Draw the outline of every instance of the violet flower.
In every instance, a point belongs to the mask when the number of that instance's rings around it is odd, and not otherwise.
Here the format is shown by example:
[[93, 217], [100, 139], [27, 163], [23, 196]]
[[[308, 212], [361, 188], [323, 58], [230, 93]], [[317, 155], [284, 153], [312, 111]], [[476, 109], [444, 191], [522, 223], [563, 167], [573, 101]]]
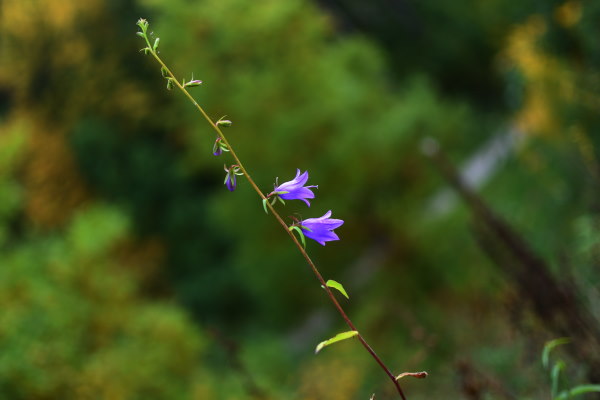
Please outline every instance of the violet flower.
[[331, 210], [319, 218], [311, 218], [301, 221], [298, 225], [305, 236], [316, 241], [321, 245], [325, 245], [325, 242], [330, 241], [339, 240], [338, 235], [332, 231], [340, 226], [345, 222], [342, 220], [329, 218], [332, 214]]
[[310, 208], [310, 202], [306, 199], [312, 199], [316, 197], [310, 188], [318, 188], [317, 185], [304, 186], [308, 179], [308, 172], [306, 171], [301, 174], [300, 169], [297, 169], [296, 177], [292, 180], [277, 186], [269, 196], [276, 195], [283, 200], [303, 200]]
[[235, 190], [237, 183], [237, 179], [235, 174], [229, 174], [229, 173], [226, 175], [225, 184], [228, 190], [232, 192]]
[[228, 168], [224, 165], [224, 169], [227, 173], [225, 178], [224, 183], [229, 191], [233, 192], [236, 188], [237, 184], [237, 175], [243, 175], [238, 165], [232, 165], [232, 166]]

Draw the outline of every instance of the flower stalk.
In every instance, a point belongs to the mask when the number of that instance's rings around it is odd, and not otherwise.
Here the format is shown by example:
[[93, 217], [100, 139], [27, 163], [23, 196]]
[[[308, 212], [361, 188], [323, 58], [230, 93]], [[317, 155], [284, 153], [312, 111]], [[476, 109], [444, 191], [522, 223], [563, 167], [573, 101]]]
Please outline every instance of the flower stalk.
[[[362, 345], [392, 381], [402, 399], [407, 400], [395, 376], [367, 342], [357, 329], [336, 298], [325, 280], [303, 246], [293, 232], [295, 227], [302, 230], [302, 226], [294, 225], [289, 227], [274, 207], [274, 201], [269, 201], [269, 197], [264, 194], [257, 185], [220, 128], [231, 125], [230, 121], [223, 120], [213, 121], [187, 90], [186, 87], [197, 86], [179, 82], [171, 71], [158, 55], [158, 38], [152, 46], [147, 33], [148, 23], [145, 19], [141, 19], [136, 23], [142, 31], [136, 33], [146, 41], [147, 47], [140, 51], [149, 54], [157, 61], [161, 68], [161, 73], [166, 80], [170, 88], [177, 87], [192, 103], [217, 134], [219, 147], [223, 146], [230, 154], [234, 160], [234, 164], [227, 171], [234, 189], [235, 175], [243, 175], [261, 199], [266, 211], [270, 211], [280, 225], [288, 235], [304, 258], [336, 309], [350, 329], [357, 332], [356, 337]], [[304, 191], [313, 186], [301, 188], [306, 181], [299, 170], [295, 180], [287, 189], [302, 190], [303, 199], [309, 206], [308, 198], [312, 198]], [[317, 237], [323, 242], [327, 240], [334, 240], [331, 235], [335, 235], [331, 230], [335, 228], [329, 227]], [[314, 220], [327, 219], [331, 212], [318, 219], [308, 219], [303, 222], [314, 223]], [[312, 230], [309, 226], [307, 230], [303, 230], [304, 235], [309, 236]], [[341, 225], [340, 220], [331, 220], [336, 227]], [[278, 197], [283, 198], [286, 193], [280, 193]], [[318, 223], [312, 227], [321, 227]]]

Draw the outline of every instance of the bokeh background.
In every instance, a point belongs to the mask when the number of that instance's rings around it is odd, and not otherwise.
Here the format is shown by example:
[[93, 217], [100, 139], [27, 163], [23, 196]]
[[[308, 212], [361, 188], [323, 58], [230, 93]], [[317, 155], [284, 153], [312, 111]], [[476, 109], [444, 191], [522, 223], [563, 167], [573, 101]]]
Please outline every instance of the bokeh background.
[[600, 370], [599, 213], [600, 85], [600, 3], [579, 1], [293, 0], [3, 0], [0, 4], [0, 399], [340, 399], [397, 398], [388, 379], [357, 343], [349, 340], [313, 354], [315, 344], [346, 328], [305, 263], [245, 181], [232, 194], [222, 185], [224, 157], [211, 156], [215, 134], [180, 93], [167, 91], [156, 62], [142, 53], [135, 23], [142, 16], [161, 40], [161, 54], [178, 76], [205, 81], [192, 92], [214, 119], [226, 114], [235, 123], [226, 132], [260, 187], [269, 192], [276, 177], [288, 181], [300, 167], [319, 188], [311, 209], [289, 201], [282, 214], [316, 218], [329, 209], [347, 222], [338, 231], [342, 241], [307, 247], [326, 278], [343, 282], [352, 297], [343, 303], [367, 339], [395, 372], [428, 370], [430, 378], [402, 382], [411, 399], [548, 399], [549, 383], [539, 361], [544, 342], [563, 335], [574, 339], [561, 353], [573, 383], [595, 380]]

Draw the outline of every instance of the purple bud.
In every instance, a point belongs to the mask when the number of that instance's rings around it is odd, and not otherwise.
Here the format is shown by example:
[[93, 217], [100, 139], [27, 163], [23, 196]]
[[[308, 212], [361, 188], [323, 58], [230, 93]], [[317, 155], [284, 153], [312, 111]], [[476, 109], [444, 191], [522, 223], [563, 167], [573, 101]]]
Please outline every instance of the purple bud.
[[235, 174], [233, 173], [228, 173], [226, 177], [225, 184], [228, 190], [232, 192], [235, 190], [237, 183], [237, 178]]
[[221, 146], [221, 139], [219, 136], [215, 141], [214, 145], [213, 146], [213, 155], [218, 156], [222, 154], [222, 150], [223, 150]]
[[227, 172], [224, 183], [226, 186], [228, 190], [233, 192], [236, 188], [237, 184], [237, 175], [244, 175], [242, 174], [244, 173], [240, 172], [240, 167], [237, 165], [232, 165], [232, 166], [228, 168], [224, 166], [225, 171]]

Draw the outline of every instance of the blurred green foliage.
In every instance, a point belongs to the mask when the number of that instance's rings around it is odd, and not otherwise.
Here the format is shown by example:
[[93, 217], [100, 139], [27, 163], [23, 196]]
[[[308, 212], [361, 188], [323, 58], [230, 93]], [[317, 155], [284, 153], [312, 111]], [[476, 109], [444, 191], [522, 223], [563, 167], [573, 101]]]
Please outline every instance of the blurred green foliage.
[[[75, 214], [72, 220], [60, 234], [44, 234], [26, 231], [16, 240], [4, 233], [0, 260], [0, 305], [4, 311], [0, 317], [0, 336], [3, 350], [0, 356], [0, 392], [3, 398], [19, 399], [46, 398], [111, 398], [116, 399], [153, 398], [162, 399], [191, 397], [195, 381], [203, 369], [197, 360], [206, 341], [183, 312], [173, 305], [141, 299], [135, 277], [120, 265], [113, 252], [115, 245], [130, 233], [127, 215], [112, 206], [90, 204], [84, 212]], [[4, 172], [10, 171], [23, 155], [24, 131], [4, 132], [5, 145], [2, 156]], [[18, 185], [8, 174], [3, 176], [1, 185], [5, 200], [18, 195]], [[19, 213], [19, 203], [6, 201], [2, 215], [3, 228]]]
[[[546, 2], [404, 1], [400, 13], [362, 13], [368, 20], [341, 34], [340, 30], [360, 8], [357, 1], [343, 0], [334, 10], [306, 0], [221, 0], [37, 1], [6, 0], [0, 4], [0, 307], [0, 394], [12, 398], [210, 398], [343, 399], [394, 396], [379, 368], [350, 340], [313, 357], [316, 343], [344, 329], [301, 259], [244, 181], [233, 194], [222, 187], [224, 157], [210, 155], [215, 135], [184, 97], [166, 91], [158, 67], [138, 51], [143, 45], [135, 35], [135, 20], [145, 16], [161, 42], [161, 54], [180, 79], [194, 77], [205, 82], [192, 93], [214, 118], [226, 115], [234, 122], [227, 134], [260, 187], [267, 193], [276, 179], [292, 179], [297, 167], [310, 172], [310, 183], [320, 185], [312, 208], [288, 203], [283, 215], [315, 217], [330, 209], [345, 222], [338, 242], [308, 248], [326, 278], [338, 280], [349, 292], [348, 310], [379, 353], [396, 370], [430, 370], [430, 381], [406, 381], [409, 399], [441, 397], [478, 387], [481, 395], [502, 397], [505, 391], [540, 395], [544, 373], [532, 364], [548, 334], [526, 313], [514, 324], [514, 308], [525, 309], [509, 281], [481, 252], [471, 234], [469, 209], [448, 196], [444, 213], [432, 205], [448, 186], [419, 150], [424, 137], [434, 137], [457, 165], [465, 163], [494, 137], [518, 131], [507, 153], [480, 188], [482, 198], [520, 232], [562, 280], [573, 280], [583, 301], [598, 318], [598, 139], [599, 74], [600, 50], [595, 44], [600, 5], [571, 0]], [[384, 1], [372, 2], [375, 11]]]

